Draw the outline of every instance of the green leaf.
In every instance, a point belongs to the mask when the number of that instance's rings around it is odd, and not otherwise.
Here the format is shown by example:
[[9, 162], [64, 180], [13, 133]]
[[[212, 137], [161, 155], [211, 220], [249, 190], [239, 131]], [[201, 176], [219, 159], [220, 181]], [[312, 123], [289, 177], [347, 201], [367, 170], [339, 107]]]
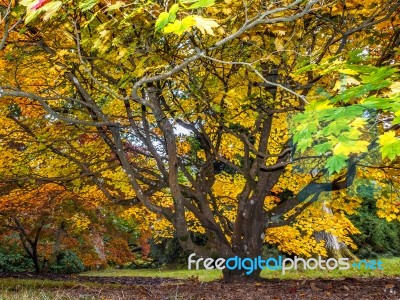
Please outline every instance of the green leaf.
[[156, 29], [156, 31], [164, 29], [167, 25], [167, 24], [175, 21], [176, 17], [176, 13], [177, 13], [179, 9], [179, 5], [178, 4], [174, 4], [170, 9], [170, 11], [168, 12], [164, 12], [160, 13], [155, 25]]
[[200, 0], [190, 6], [189, 9], [191, 9], [204, 8], [209, 7], [215, 4], [215, 0]]
[[364, 61], [368, 58], [367, 54], [365, 53], [363, 49], [357, 49], [349, 52], [349, 57], [348, 62], [351, 63], [356, 63]]
[[328, 99], [331, 98], [331, 94], [325, 89], [322, 87], [317, 87], [316, 89], [316, 93], [320, 94], [319, 95]]
[[212, 107], [214, 111], [218, 113], [222, 111], [222, 107], [218, 104], [213, 104]]
[[362, 82], [367, 83], [375, 83], [387, 78], [397, 71], [395, 70], [397, 69], [386, 67], [382, 67], [368, 74], [368, 76], [362, 76]]
[[392, 82], [386, 80], [384, 81], [376, 82], [372, 83], [368, 83], [363, 85], [352, 87], [344, 91], [330, 100], [334, 102], [342, 101], [346, 103], [354, 99], [360, 98], [362, 96], [370, 92], [371, 91], [378, 90], [386, 87], [390, 85], [391, 83]]
[[388, 110], [393, 108], [396, 110], [399, 104], [398, 100], [400, 100], [400, 97], [388, 98], [382, 98], [378, 97], [373, 96], [369, 97], [363, 101], [363, 106], [367, 108], [375, 109]]
[[91, 9], [97, 4], [98, 0], [89, 0], [82, 2], [79, 4], [79, 8], [84, 12]]
[[296, 127], [293, 131], [294, 135], [293, 139], [294, 143], [296, 143], [303, 139], [306, 139], [311, 138], [312, 135], [317, 132], [319, 124], [317, 119], [312, 121], [299, 123], [300, 124], [295, 124], [295, 128]]
[[40, 15], [41, 11], [42, 10], [32, 10], [28, 12], [25, 18], [25, 24], [28, 24], [33, 21]]
[[302, 153], [308, 148], [312, 145], [313, 141], [313, 139], [311, 138], [304, 138], [302, 139], [297, 143], [296, 148]]
[[171, 19], [170, 17], [170, 22], [174, 21], [176, 17], [176, 14], [179, 10], [179, 6], [178, 4], [174, 4], [174, 6], [173, 4], [169, 11], [170, 15]]
[[324, 154], [332, 150], [332, 144], [330, 142], [327, 142], [317, 145], [314, 147], [313, 148], [317, 154], [318, 155]]
[[398, 155], [400, 155], [400, 139], [396, 137], [396, 135], [395, 131], [388, 131], [381, 135], [379, 139], [379, 143], [381, 147], [380, 150], [381, 150], [382, 158], [388, 157], [391, 161], [392, 160]]
[[156, 31], [159, 30], [163, 29], [169, 22], [169, 13], [167, 12], [161, 12], [159, 16], [157, 20], [156, 19], [155, 27]]
[[317, 68], [317, 65], [313, 64], [309, 64], [311, 65], [307, 65], [300, 68], [296, 70], [294, 74], [297, 75], [313, 70]]
[[347, 166], [346, 161], [347, 157], [343, 155], [334, 155], [327, 159], [326, 166], [330, 175], [336, 172], [340, 172], [343, 168]]
[[346, 66], [349, 67], [347, 68], [360, 72], [358, 73], [368, 74], [372, 73], [376, 71], [376, 67], [364, 65], [357, 65], [351, 64]]
[[400, 110], [396, 112], [395, 115], [396, 117], [393, 119], [392, 124], [393, 125], [400, 124]]
[[351, 127], [350, 126], [344, 122], [334, 121], [332, 122], [322, 130], [323, 135], [326, 136], [334, 135], [338, 136], [342, 131], [347, 130]]

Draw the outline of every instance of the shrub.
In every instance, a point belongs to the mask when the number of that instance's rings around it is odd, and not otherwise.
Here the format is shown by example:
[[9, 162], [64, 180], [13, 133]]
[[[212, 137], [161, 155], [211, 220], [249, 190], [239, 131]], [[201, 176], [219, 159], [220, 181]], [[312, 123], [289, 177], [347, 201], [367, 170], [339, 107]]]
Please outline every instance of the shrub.
[[16, 247], [11, 247], [7, 249], [5, 248], [0, 248], [0, 272], [30, 272], [34, 271], [34, 266], [32, 261], [30, 257], [28, 257], [25, 253], [21, 253]]
[[365, 185], [358, 188], [357, 192], [363, 199], [362, 207], [358, 211], [357, 215], [350, 216], [350, 219], [353, 223], [362, 233], [354, 236], [353, 239], [358, 247], [358, 251], [354, 254], [360, 258], [373, 259], [379, 256], [391, 257], [392, 256], [400, 256], [400, 222], [396, 221], [388, 222], [384, 219], [379, 218], [376, 213], [376, 201], [373, 197], [374, 193], [374, 187]]
[[184, 263], [184, 252], [178, 241], [176, 237], [172, 238], [168, 238], [162, 239], [160, 243], [155, 243], [151, 239], [150, 244], [150, 257], [154, 259], [159, 265], [166, 264], [176, 263], [181, 264], [179, 263]]
[[109, 265], [114, 266], [122, 266], [127, 263], [132, 262], [135, 258], [129, 247], [127, 241], [122, 238], [114, 238], [112, 239], [106, 243], [106, 249], [107, 261]]
[[57, 255], [57, 259], [56, 263], [51, 266], [50, 267], [50, 271], [55, 273], [70, 274], [75, 273], [79, 273], [85, 270], [85, 268], [80, 258], [73, 252], [69, 250], [64, 250], [66, 251], [62, 251]]

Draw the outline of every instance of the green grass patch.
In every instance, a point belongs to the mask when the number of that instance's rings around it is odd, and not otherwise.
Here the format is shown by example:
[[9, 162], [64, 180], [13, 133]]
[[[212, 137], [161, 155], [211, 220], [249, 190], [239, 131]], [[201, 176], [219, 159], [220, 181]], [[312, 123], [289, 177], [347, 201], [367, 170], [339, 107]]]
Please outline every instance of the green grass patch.
[[117, 277], [121, 276], [134, 277], [149, 277], [170, 278], [183, 279], [198, 278], [200, 281], [205, 282], [211, 281], [217, 279], [222, 278], [222, 272], [219, 270], [207, 270], [203, 269], [199, 270], [186, 270], [178, 269], [180, 270], [164, 269], [105, 269], [107, 270], [94, 271], [90, 271], [79, 274], [82, 276], [104, 276]]
[[[351, 277], [373, 277], [396, 276], [400, 276], [400, 258], [381, 258], [383, 270], [366, 270], [363, 268], [358, 270], [351, 267], [349, 270], [341, 270], [337, 269], [333, 270], [322, 270], [318, 269], [314, 270], [289, 270], [283, 276], [281, 271], [277, 271], [263, 270], [260, 275], [264, 278], [295, 279], [311, 279], [320, 278], [329, 279]], [[80, 274], [83, 276], [127, 276], [158, 277], [165, 277], [182, 279], [197, 278], [201, 281], [206, 282], [222, 278], [222, 272], [218, 270], [180, 270], [158, 269], [138, 269], [134, 270], [130, 269], [107, 269], [100, 271], [91, 271]]]
[[[331, 279], [351, 277], [357, 278], [358, 277], [375, 277], [396, 276], [400, 276], [400, 258], [381, 258], [380, 260], [382, 263], [383, 270], [376, 269], [374, 270], [366, 270], [363, 265], [360, 270], [351, 267], [347, 270], [341, 270], [337, 269], [333, 270], [323, 270], [319, 269], [311, 270], [303, 270], [302, 268], [297, 270], [287, 270], [283, 276], [281, 271], [274, 271], [266, 270], [262, 271], [261, 276], [265, 278], [293, 279], [317, 279], [315, 278]], [[302, 267], [301, 263], [298, 265]]]

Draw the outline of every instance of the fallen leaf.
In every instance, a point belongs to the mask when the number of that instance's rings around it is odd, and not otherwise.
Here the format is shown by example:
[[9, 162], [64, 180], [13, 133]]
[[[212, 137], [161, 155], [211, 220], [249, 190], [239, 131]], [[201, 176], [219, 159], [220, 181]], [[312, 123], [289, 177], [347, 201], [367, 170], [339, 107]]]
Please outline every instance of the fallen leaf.
[[390, 283], [388, 284], [386, 284], [385, 287], [387, 289], [392, 289], [396, 286], [394, 284]]
[[311, 286], [311, 290], [315, 292], [317, 292], [321, 290], [320, 288], [316, 287], [315, 283], [312, 282], [310, 285]]

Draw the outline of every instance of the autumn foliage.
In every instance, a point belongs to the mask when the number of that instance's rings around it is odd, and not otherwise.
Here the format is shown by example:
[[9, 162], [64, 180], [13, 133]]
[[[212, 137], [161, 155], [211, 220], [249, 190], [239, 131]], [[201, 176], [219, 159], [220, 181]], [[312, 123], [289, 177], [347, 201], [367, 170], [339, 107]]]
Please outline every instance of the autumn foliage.
[[[33, 252], [41, 234], [50, 236], [51, 246], [41, 250], [49, 261], [64, 244], [61, 237], [74, 236], [76, 252], [88, 242], [90, 250], [81, 252], [86, 264], [94, 266], [95, 257], [119, 265], [135, 259], [130, 250], [132, 228], [123, 227], [121, 221], [132, 222], [144, 258], [149, 255], [149, 240], [177, 237], [183, 249], [204, 256], [229, 256], [255, 257], [261, 254], [263, 244], [268, 243], [289, 254], [330, 256], [332, 250], [319, 233], [330, 234], [344, 248], [356, 249], [351, 236], [360, 232], [347, 218], [364, 204], [356, 192], [363, 186], [373, 186], [378, 217], [400, 221], [398, 186], [400, 99], [398, 63], [400, 39], [399, 3], [392, 1], [254, 1], [249, 6], [246, 1], [210, 0], [112, 2], [88, 0], [78, 2], [25, 0], [15, 7], [11, 3], [4, 6], [7, 13], [3, 20], [0, 65], [0, 117], [1, 181], [0, 207], [4, 226], [22, 233], [21, 241]], [[194, 233], [204, 236], [205, 246], [195, 242]], [[109, 239], [92, 237], [97, 233], [109, 235]], [[242, 274], [225, 272], [226, 279]]]

